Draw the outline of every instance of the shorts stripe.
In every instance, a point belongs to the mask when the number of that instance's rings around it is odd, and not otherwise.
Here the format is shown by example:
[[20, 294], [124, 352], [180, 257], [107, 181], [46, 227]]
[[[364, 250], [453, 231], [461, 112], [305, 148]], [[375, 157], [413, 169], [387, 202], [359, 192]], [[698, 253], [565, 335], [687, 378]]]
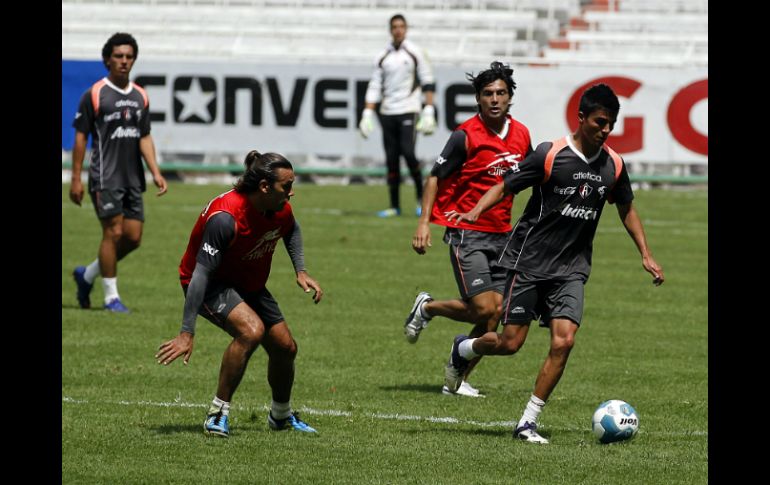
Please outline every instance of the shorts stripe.
[[457, 262], [458, 271], [459, 271], [463, 285], [465, 289], [465, 293], [467, 294], [468, 293], [468, 289], [467, 284], [465, 280], [463, 271], [462, 270], [462, 266], [460, 263], [459, 248], [459, 244], [455, 249], [455, 258]]
[[506, 303], [506, 308], [504, 314], [502, 318], [503, 322], [505, 322], [510, 308], [510, 305], [512, 298], [513, 291], [512, 291], [516, 281], [517, 274], [514, 274], [509, 291], [508, 292], [508, 299]]

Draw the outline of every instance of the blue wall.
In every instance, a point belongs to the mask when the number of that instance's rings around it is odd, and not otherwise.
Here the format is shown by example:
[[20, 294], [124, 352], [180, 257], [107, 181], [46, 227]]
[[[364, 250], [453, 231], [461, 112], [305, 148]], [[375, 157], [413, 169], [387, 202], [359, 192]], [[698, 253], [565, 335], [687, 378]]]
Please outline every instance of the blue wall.
[[81, 96], [90, 86], [108, 73], [101, 60], [93, 61], [84, 61], [62, 60], [62, 148], [70, 151], [74, 143], [74, 129], [72, 125]]

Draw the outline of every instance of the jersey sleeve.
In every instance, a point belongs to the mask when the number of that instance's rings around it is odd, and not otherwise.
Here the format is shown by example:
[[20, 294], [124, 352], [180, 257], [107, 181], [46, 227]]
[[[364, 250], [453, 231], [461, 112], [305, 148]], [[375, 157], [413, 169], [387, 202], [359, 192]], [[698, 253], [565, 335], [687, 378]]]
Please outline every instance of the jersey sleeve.
[[608, 203], [626, 204], [631, 202], [634, 198], [633, 190], [631, 185], [629, 176], [626, 167], [625, 162], [623, 162], [621, 172], [619, 176], [607, 198]]
[[413, 50], [415, 50], [414, 54], [417, 61], [417, 73], [420, 83], [422, 91], [435, 91], [435, 79], [433, 73], [432, 67], [425, 53], [422, 48], [418, 47]]
[[365, 102], [377, 104], [382, 101], [383, 75], [384, 75], [382, 67], [382, 60], [386, 54], [382, 54], [375, 60], [374, 69], [368, 85], [365, 96]]
[[544, 168], [546, 155], [552, 145], [551, 141], [539, 144], [536, 150], [531, 152], [519, 163], [515, 165], [503, 175], [503, 181], [507, 190], [516, 194], [529, 187], [539, 184], [544, 179]]
[[435, 176], [442, 180], [461, 168], [465, 162], [467, 157], [467, 153], [465, 145], [466, 139], [466, 133], [462, 130], [457, 130], [453, 132], [433, 166], [431, 170], [431, 175]]
[[77, 113], [75, 115], [72, 126], [78, 131], [87, 134], [89, 134], [93, 125], [95, 114], [93, 105], [91, 99], [91, 89], [88, 89], [82, 96], [80, 100]]
[[211, 270], [217, 269], [223, 258], [223, 253], [231, 243], [235, 236], [235, 221], [232, 215], [226, 212], [218, 212], [210, 217], [207, 221], [204, 230], [201, 244], [196, 257], [196, 263], [205, 266]]
[[149, 135], [151, 131], [150, 114], [150, 106], [148, 101], [147, 106], [141, 109], [138, 122], [138, 127], [140, 132], [140, 136], [143, 137]]
[[294, 268], [295, 272], [305, 271], [304, 253], [302, 236], [299, 224], [295, 219], [294, 224], [287, 234], [283, 238], [284, 243]]

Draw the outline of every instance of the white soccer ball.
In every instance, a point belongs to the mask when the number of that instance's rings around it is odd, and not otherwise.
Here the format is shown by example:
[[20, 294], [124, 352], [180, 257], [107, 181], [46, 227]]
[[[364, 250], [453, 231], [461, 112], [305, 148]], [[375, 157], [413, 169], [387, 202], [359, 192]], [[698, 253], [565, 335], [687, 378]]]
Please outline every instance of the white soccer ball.
[[609, 443], [631, 439], [636, 435], [639, 427], [639, 419], [635, 409], [631, 405], [624, 401], [620, 400], [609, 400], [600, 404], [594, 413], [592, 419], [592, 430], [601, 443]]

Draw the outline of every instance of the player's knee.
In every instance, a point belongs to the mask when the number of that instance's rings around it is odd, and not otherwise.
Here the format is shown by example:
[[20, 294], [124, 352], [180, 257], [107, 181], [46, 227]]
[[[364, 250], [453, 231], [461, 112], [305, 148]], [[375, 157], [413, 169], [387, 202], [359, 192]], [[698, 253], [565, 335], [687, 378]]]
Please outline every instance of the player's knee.
[[135, 250], [140, 246], [141, 242], [141, 235], [130, 235], [126, 234], [122, 239], [123, 242], [129, 250]]
[[250, 325], [241, 330], [238, 340], [246, 347], [252, 351], [258, 347], [264, 335], [264, 328], [260, 325]]
[[515, 353], [519, 351], [523, 344], [523, 340], [516, 336], [512, 338], [504, 335], [502, 341], [502, 348], [501, 350], [503, 355], [510, 355]]
[[570, 336], [560, 337], [552, 339], [551, 346], [551, 352], [556, 354], [563, 355], [568, 355], [574, 346], [574, 336]]
[[472, 318], [475, 323], [488, 325], [491, 324], [496, 325], [496, 323], [499, 318], [499, 313], [495, 305], [472, 305], [470, 308]]
[[124, 234], [121, 225], [111, 225], [104, 229], [103, 238], [111, 240], [116, 243], [120, 241]]

